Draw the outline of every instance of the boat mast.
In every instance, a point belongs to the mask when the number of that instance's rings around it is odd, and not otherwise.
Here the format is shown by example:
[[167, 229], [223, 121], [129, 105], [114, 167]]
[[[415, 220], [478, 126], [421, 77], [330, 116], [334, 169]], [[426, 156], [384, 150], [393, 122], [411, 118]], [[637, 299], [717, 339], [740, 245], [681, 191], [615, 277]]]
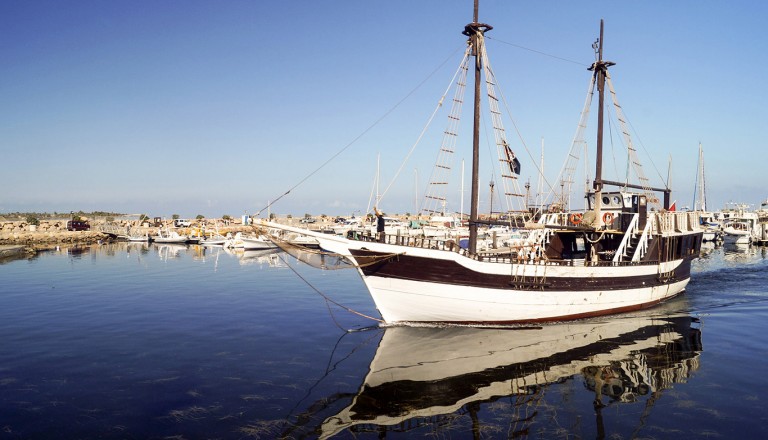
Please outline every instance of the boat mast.
[[478, 6], [479, 0], [474, 0], [473, 22], [466, 25], [463, 34], [469, 37], [469, 42], [472, 48], [472, 54], [475, 58], [475, 63], [474, 112], [473, 140], [471, 202], [469, 225], [469, 246], [468, 250], [470, 254], [476, 254], [477, 244], [477, 239], [479, 192], [479, 163], [480, 137], [479, 133], [480, 129], [480, 106], [481, 74], [483, 60], [481, 59], [483, 39], [484, 33], [492, 29], [492, 26], [478, 22]]
[[464, 205], [464, 194], [465, 190], [464, 186], [465, 166], [464, 158], [462, 159], [461, 166], [461, 178], [460, 201], [460, 210], [459, 215], [460, 213], [459, 219], [460, 225], [463, 221]]
[[604, 95], [605, 81], [608, 67], [616, 64], [615, 63], [603, 60], [604, 23], [601, 18], [600, 25], [600, 34], [596, 49], [597, 49], [597, 61], [589, 68], [596, 76], [599, 100], [598, 109], [597, 139], [596, 158], [596, 170], [593, 185], [595, 192], [595, 203], [594, 207], [595, 217], [595, 226], [599, 227], [603, 226], [601, 213], [603, 180], [602, 175], [603, 135], [604, 105]]
[[694, 211], [706, 211], [706, 192], [704, 174], [704, 161], [702, 145], [703, 144], [699, 143], [699, 155], [697, 169], [697, 174], [695, 186], [693, 207]]

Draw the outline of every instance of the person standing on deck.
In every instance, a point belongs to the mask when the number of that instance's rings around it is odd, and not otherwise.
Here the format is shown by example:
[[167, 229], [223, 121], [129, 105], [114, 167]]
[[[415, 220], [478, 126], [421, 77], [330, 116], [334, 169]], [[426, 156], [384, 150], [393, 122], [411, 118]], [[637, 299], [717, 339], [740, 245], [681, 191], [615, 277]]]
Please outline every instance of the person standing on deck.
[[377, 230], [377, 237], [379, 242], [384, 242], [385, 232], [385, 222], [382, 211], [381, 213], [376, 206], [374, 206], [374, 210], [377, 220], [376, 226]]

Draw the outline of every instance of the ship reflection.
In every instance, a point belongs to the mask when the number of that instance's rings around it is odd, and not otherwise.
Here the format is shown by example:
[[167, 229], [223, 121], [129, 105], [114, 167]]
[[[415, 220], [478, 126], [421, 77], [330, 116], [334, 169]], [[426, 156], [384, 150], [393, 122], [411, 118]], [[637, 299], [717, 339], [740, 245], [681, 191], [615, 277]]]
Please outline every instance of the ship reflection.
[[278, 243], [282, 250], [293, 257], [300, 262], [317, 269], [329, 270], [342, 269], [351, 269], [355, 267], [347, 259], [339, 255], [315, 249], [311, 249], [299, 246], [286, 246], [285, 243]]
[[431, 328], [393, 327], [385, 330], [364, 382], [346, 407], [331, 415], [326, 414], [316, 432], [322, 438], [329, 438], [348, 430], [347, 435], [358, 436], [365, 433], [375, 433], [380, 437], [419, 429], [422, 434], [439, 432], [447, 419], [469, 415], [465, 428], [480, 438], [484, 422], [497, 423], [498, 419], [484, 420], [479, 414], [483, 408], [503, 397], [510, 397], [526, 414], [516, 416], [514, 426], [507, 426], [509, 437], [526, 436], [531, 424], [537, 421], [537, 411], [528, 411], [549, 386], [571, 380], [581, 381], [584, 386], [577, 388], [591, 394], [579, 400], [594, 402], [583, 410], [596, 417], [595, 433], [598, 438], [605, 437], [601, 411], [605, 406], [651, 398], [658, 399], [662, 391], [679, 382], [685, 382], [697, 368], [702, 347], [698, 321], [680, 310], [685, 310], [685, 299], [679, 299], [641, 313], [619, 315], [599, 320], [587, 320], [528, 329]]

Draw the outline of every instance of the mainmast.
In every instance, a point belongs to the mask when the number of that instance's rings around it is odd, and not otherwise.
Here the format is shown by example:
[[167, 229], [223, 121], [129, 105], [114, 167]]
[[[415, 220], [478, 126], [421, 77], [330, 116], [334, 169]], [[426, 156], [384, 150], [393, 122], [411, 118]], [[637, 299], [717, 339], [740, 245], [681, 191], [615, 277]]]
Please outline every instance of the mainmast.
[[480, 127], [480, 107], [481, 73], [483, 60], [481, 58], [484, 33], [492, 29], [492, 26], [478, 22], [478, 4], [479, 0], [474, 0], [473, 22], [465, 26], [463, 34], [469, 37], [469, 43], [472, 49], [472, 54], [475, 58], [474, 111], [473, 140], [472, 171], [471, 202], [469, 224], [469, 254], [475, 254], [477, 246], [478, 211], [479, 197], [479, 173]]
[[603, 180], [602, 175], [603, 135], [604, 105], [604, 94], [605, 82], [607, 74], [607, 68], [615, 63], [603, 60], [603, 44], [604, 24], [601, 18], [600, 27], [600, 35], [597, 44], [597, 61], [588, 69], [594, 72], [598, 89], [599, 102], [598, 107], [596, 162], [595, 178], [593, 184], [595, 191], [595, 203], [594, 207], [595, 215], [595, 226], [598, 227], [603, 225], [601, 213]]

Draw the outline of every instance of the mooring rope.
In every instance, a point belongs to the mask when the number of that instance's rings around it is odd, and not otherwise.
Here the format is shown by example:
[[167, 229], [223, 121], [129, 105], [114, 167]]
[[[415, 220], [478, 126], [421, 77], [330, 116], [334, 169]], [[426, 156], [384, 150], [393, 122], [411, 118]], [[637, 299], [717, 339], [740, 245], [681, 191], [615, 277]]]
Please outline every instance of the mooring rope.
[[[331, 303], [351, 313], [383, 324], [385, 321], [365, 314], [357, 311], [334, 300], [323, 293], [293, 268], [282, 256], [278, 257], [303, 281], [313, 290], [324, 299], [327, 303]], [[338, 327], [346, 331], [336, 320], [328, 305], [329, 311], [334, 322]]]

